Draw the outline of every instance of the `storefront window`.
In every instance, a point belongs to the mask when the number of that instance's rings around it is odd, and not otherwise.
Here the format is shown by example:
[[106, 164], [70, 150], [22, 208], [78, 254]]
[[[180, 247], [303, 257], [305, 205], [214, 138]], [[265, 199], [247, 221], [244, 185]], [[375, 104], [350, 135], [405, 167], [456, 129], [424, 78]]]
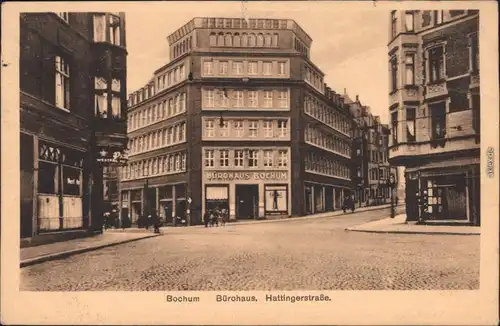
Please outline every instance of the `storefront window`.
[[63, 169], [63, 194], [66, 195], [72, 195], [77, 196], [81, 195], [80, 188], [80, 180], [81, 170], [64, 166]]
[[53, 163], [39, 161], [38, 176], [39, 176], [38, 183], [38, 193], [45, 194], [56, 194], [57, 190], [57, 165]]

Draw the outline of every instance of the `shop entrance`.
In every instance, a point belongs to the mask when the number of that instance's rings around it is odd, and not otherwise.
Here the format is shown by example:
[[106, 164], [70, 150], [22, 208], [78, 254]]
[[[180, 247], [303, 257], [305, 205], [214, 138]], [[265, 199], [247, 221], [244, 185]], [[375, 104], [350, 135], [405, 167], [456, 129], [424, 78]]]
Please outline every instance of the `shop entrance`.
[[245, 219], [251, 219], [258, 216], [258, 208], [259, 194], [258, 185], [236, 185], [236, 214], [238, 218]]

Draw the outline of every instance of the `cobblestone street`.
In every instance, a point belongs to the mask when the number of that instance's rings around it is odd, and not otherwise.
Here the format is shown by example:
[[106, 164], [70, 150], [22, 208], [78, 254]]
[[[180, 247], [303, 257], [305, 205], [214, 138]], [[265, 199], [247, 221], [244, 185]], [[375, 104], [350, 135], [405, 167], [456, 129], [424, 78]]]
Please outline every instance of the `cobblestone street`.
[[185, 228], [167, 229], [162, 236], [73, 256], [66, 259], [47, 262], [21, 269], [21, 290], [65, 291], [104, 290], [260, 290], [334, 290], [477, 289], [479, 285], [479, 258], [480, 236], [401, 234], [370, 234], [344, 231], [346, 227], [389, 216], [389, 209], [331, 217], [289, 221], [285, 222], [239, 225], [235, 224], [217, 228]]

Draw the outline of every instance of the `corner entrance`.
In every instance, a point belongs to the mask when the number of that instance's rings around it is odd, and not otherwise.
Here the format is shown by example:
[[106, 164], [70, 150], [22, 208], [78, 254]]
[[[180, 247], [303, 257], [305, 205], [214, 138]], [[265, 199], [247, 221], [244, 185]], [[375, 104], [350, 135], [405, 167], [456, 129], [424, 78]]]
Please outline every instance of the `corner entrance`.
[[258, 210], [259, 194], [258, 185], [236, 185], [235, 191], [236, 193], [236, 214], [237, 218], [244, 219], [251, 219], [258, 216]]

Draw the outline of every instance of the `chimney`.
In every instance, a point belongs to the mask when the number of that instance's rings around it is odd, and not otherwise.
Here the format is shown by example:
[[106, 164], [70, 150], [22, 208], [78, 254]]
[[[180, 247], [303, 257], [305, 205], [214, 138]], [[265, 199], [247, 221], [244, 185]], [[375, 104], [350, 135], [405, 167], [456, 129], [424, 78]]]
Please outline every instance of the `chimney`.
[[347, 93], [347, 91], [345, 87], [344, 89], [344, 95], [348, 94]]
[[359, 102], [359, 95], [356, 95], [356, 102]]

